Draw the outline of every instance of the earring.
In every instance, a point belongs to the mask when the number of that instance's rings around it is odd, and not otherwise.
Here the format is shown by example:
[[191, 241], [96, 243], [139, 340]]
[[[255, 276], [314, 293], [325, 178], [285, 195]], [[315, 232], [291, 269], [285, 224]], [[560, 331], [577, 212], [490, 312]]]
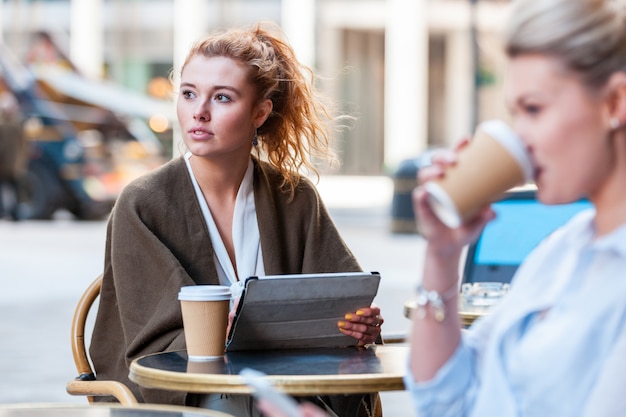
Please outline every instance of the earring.
[[258, 138], [257, 129], [255, 129], [255, 131], [252, 142], [252, 145], [256, 147], [258, 144]]
[[620, 122], [618, 118], [616, 117], [614, 117], [610, 119], [610, 126], [612, 130], [615, 130], [619, 128], [620, 126]]

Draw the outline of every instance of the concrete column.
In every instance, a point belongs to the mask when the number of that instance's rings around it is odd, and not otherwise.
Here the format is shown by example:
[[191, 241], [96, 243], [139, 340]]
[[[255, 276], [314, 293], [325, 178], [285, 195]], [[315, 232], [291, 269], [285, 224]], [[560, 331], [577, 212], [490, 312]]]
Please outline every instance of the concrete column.
[[88, 77], [99, 78], [103, 77], [104, 47], [103, 0], [71, 0], [70, 7], [70, 59], [83, 74]]
[[343, 38], [342, 31], [339, 27], [333, 26], [327, 26], [320, 31], [319, 45], [325, 45], [317, 51], [317, 71], [322, 76], [317, 79], [323, 93], [329, 96], [337, 96], [340, 89], [340, 72], [342, 67], [342, 63], [344, 59], [342, 55], [342, 44]]
[[315, 28], [316, 15], [315, 0], [281, 0], [281, 26], [290, 43], [294, 49], [299, 60], [304, 64], [311, 67], [315, 67]]
[[385, 149], [385, 165], [390, 168], [397, 167], [402, 160], [415, 156], [424, 150], [427, 144], [428, 48], [427, 0], [387, 0], [385, 32]]
[[467, 30], [453, 30], [446, 35], [445, 80], [445, 137], [448, 145], [453, 144], [463, 137], [472, 134], [472, 97], [474, 85], [473, 74], [470, 70], [472, 66], [472, 58], [469, 33]]
[[[174, 81], [176, 89], [180, 79], [180, 71], [191, 45], [207, 32], [206, 21], [207, 0], [174, 0], [173, 27], [173, 42], [174, 48], [173, 55]], [[182, 138], [179, 129], [178, 123], [174, 125], [173, 138], [173, 145], [172, 154], [174, 158], [180, 155], [183, 150]]]
[[173, 61], [175, 81], [178, 81], [180, 70], [190, 48], [201, 36], [207, 33], [206, 21], [205, 20], [207, 7], [206, 0], [174, 0], [173, 27]]
[[4, 42], [4, 33], [6, 29], [5, 28], [3, 24], [4, 18], [4, 10], [3, 12], [4, 5], [4, 1], [0, 1], [0, 42]]

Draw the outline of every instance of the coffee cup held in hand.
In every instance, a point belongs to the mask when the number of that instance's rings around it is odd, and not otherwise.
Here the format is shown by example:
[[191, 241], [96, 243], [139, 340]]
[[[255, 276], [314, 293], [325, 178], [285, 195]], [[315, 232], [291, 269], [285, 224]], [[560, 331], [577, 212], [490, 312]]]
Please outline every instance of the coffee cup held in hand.
[[221, 358], [224, 354], [226, 334], [231, 295], [230, 287], [214, 285], [196, 285], [182, 287], [178, 295], [181, 305], [183, 322], [188, 355], [190, 361], [203, 361]]
[[429, 182], [424, 185], [431, 208], [440, 220], [450, 228], [456, 228], [474, 217], [485, 207], [511, 188], [524, 184], [532, 179], [533, 169], [532, 162], [524, 144], [511, 128], [500, 119], [480, 123], [471, 142], [459, 151], [456, 164], [446, 168], [443, 177]]

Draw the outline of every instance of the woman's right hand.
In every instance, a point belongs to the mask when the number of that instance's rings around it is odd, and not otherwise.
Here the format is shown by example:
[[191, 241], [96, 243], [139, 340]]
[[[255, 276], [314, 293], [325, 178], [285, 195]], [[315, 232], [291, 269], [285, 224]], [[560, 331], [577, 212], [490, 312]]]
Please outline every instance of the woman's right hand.
[[227, 342], [228, 338], [234, 319], [240, 301], [240, 297], [239, 297], [234, 300], [233, 305], [233, 306], [229, 312], [226, 333], [226, 340]]
[[455, 229], [451, 229], [441, 222], [432, 210], [428, 202], [428, 195], [423, 186], [426, 182], [443, 177], [447, 168], [457, 163], [457, 154], [461, 149], [469, 144], [469, 138], [464, 138], [452, 149], [442, 149], [433, 154], [431, 160], [433, 164], [421, 168], [418, 172], [418, 186], [412, 193], [413, 207], [420, 224], [420, 233], [426, 239], [433, 250], [444, 255], [449, 255], [460, 251], [466, 245], [477, 238], [485, 224], [495, 217], [495, 214], [488, 205], [474, 218]]

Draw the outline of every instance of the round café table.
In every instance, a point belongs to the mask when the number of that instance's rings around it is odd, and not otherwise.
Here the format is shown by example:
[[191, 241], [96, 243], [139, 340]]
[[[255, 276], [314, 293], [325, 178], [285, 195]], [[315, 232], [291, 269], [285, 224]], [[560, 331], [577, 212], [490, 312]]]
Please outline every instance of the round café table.
[[132, 406], [124, 406], [115, 403], [79, 404], [47, 403], [26, 403], [22, 404], [0, 404], [0, 417], [235, 417], [223, 412], [192, 407], [155, 404], [140, 404]]
[[403, 377], [405, 373], [409, 350], [408, 346], [392, 345], [370, 345], [366, 347], [325, 348], [309, 349], [284, 349], [280, 350], [229, 352], [217, 360], [205, 362], [189, 361], [186, 351], [162, 352], [141, 357], [131, 362], [129, 378], [142, 387], [199, 393], [227, 393], [250, 394], [252, 390], [238, 373], [244, 368], [251, 368], [265, 373], [272, 384], [287, 394], [295, 395], [347, 394], [399, 390], [404, 390]]

